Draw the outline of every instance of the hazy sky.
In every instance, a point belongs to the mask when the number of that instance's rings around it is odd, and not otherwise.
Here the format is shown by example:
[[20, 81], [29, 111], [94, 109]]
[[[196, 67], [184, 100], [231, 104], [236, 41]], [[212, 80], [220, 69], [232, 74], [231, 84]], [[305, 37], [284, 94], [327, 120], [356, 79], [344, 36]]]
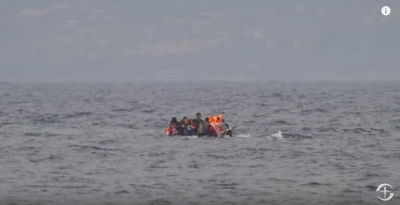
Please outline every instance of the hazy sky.
[[[288, 0], [168, 0], [34, 0], [0, 0], [0, 81], [27, 80], [48, 80], [52, 81], [65, 80], [110, 80], [114, 81], [153, 80], [206, 80], [215, 79], [238, 80], [331, 80], [400, 79], [400, 0], [304, 0], [300, 1]], [[381, 8], [386, 5], [391, 7], [391, 13], [388, 17], [381, 14]]]

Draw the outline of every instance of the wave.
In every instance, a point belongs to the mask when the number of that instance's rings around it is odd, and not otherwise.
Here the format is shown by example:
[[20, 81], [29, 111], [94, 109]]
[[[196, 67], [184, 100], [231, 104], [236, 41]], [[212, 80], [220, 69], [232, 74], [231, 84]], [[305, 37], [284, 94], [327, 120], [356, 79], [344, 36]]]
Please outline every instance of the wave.
[[283, 136], [281, 131], [279, 131], [277, 132], [272, 134], [266, 137], [267, 139], [276, 140], [284, 140]]
[[185, 136], [188, 138], [198, 138], [198, 136], [196, 135], [192, 135], [194, 136]]
[[[252, 135], [248, 134], [240, 134], [236, 135], [233, 135], [233, 138], [248, 138]], [[216, 138], [214, 137], [199, 137], [196, 135], [192, 135], [194, 136], [183, 136], [186, 138]], [[224, 138], [230, 138], [229, 136], [225, 136]]]
[[237, 135], [233, 135], [233, 137], [244, 138], [248, 138], [252, 135], [248, 134], [239, 134]]

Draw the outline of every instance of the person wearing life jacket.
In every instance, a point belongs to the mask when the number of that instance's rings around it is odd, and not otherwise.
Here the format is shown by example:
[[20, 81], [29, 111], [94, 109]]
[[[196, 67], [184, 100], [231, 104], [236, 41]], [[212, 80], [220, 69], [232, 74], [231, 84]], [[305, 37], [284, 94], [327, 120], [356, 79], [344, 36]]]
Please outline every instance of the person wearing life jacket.
[[217, 132], [219, 138], [220, 137], [224, 137], [226, 135], [227, 129], [226, 127], [222, 122], [223, 119], [222, 114], [220, 114], [216, 116], [213, 116], [213, 120], [214, 122], [210, 124], [214, 126]]
[[208, 136], [219, 137], [219, 135], [215, 127], [216, 126], [213, 126], [210, 122], [210, 118], [206, 118], [204, 122], [205, 126], [204, 133], [201, 134], [205, 134], [202, 136]]
[[174, 136], [179, 134], [177, 127], [178, 127], [176, 118], [175, 117], [173, 118], [172, 119], [169, 125], [165, 130], [165, 133], [169, 136]]
[[222, 114], [218, 114], [217, 116], [213, 116], [213, 123], [210, 124], [216, 129], [218, 136], [219, 137], [224, 137], [227, 131], [227, 127], [222, 123], [223, 118]]

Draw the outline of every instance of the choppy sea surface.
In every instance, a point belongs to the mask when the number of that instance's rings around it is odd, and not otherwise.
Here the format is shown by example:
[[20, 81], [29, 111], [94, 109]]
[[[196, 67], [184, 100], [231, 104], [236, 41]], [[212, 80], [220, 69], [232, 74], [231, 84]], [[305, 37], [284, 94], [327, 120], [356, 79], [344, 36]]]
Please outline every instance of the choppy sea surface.
[[[335, 204], [399, 204], [400, 197], [400, 82], [272, 82], [264, 83], [183, 82], [179, 83], [0, 83], [0, 204], [151, 204], [155, 205], [182, 204]], [[198, 111], [204, 115], [223, 113], [227, 123], [231, 126], [240, 125], [235, 129], [233, 138], [204, 138], [170, 137], [164, 135], [163, 130], [172, 118], [194, 117]], [[384, 182], [393, 186], [394, 200], [383, 202], [378, 199], [377, 187]], [[278, 131], [282, 131], [282, 137], [272, 135]]]

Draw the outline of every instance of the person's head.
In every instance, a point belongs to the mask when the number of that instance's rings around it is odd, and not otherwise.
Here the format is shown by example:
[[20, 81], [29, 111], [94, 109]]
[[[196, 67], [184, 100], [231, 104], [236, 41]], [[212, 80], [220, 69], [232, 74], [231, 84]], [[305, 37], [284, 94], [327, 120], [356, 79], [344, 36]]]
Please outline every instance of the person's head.
[[210, 125], [209, 120], [209, 118], [207, 116], [204, 121], [204, 122], [206, 126]]
[[184, 116], [183, 121], [185, 124], [189, 124], [189, 120], [186, 116], [185, 118]]
[[199, 119], [197, 120], [201, 119], [201, 113], [197, 113], [196, 115], [196, 119]]
[[174, 122], [176, 123], [177, 121], [176, 117], [173, 117], [171, 121], [171, 123]]

